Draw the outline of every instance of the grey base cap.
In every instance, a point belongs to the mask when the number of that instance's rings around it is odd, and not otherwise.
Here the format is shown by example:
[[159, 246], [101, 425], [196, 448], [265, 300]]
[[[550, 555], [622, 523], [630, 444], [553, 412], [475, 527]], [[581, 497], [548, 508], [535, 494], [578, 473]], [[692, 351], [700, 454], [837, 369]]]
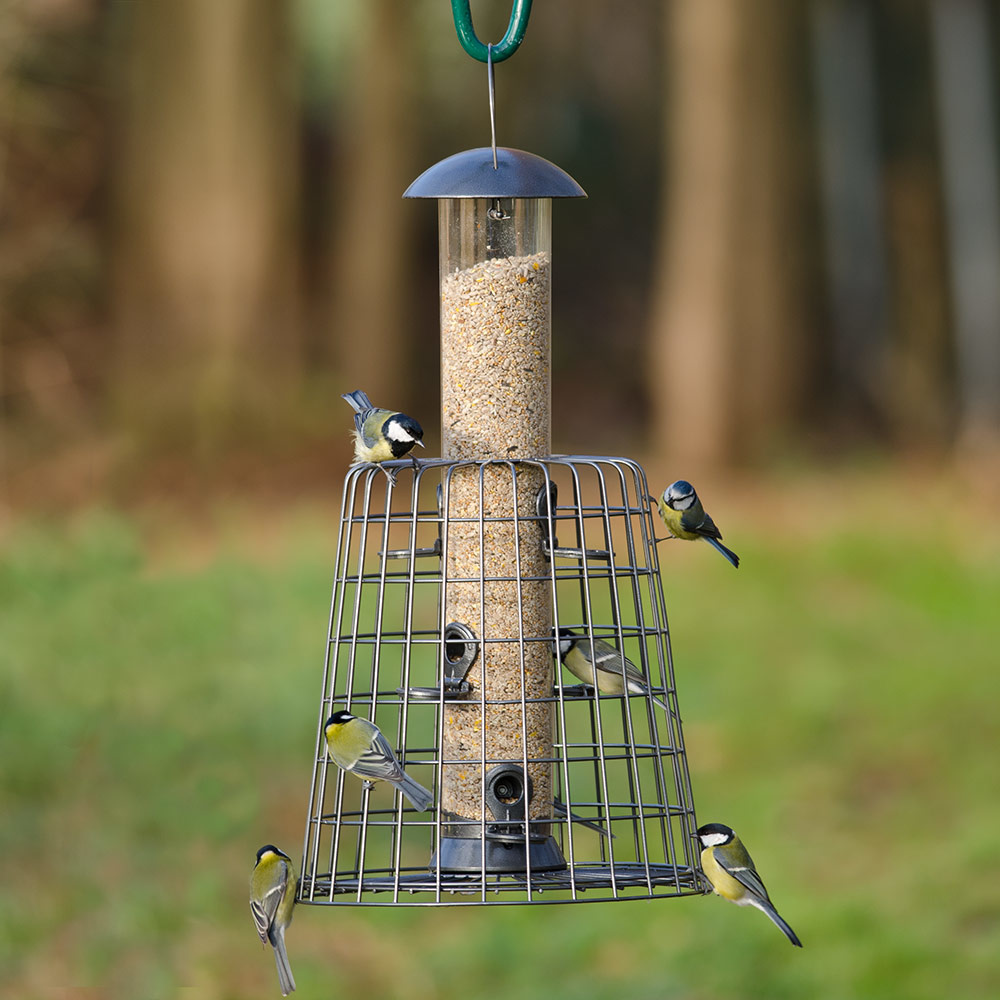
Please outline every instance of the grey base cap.
[[[480, 838], [454, 837], [442, 837], [440, 844], [440, 851], [432, 857], [429, 867], [432, 872], [437, 869], [440, 856], [440, 871], [480, 873], [484, 870], [483, 842]], [[526, 873], [528, 868], [528, 852], [523, 838], [518, 841], [500, 841], [487, 838], [485, 842], [485, 872], [490, 874], [511, 873]], [[532, 839], [528, 847], [532, 871], [553, 871], [566, 869], [567, 864], [554, 838], [550, 836], [545, 838]]]
[[403, 198], [587, 198], [586, 192], [568, 173], [546, 159], [525, 151], [502, 147], [497, 147], [497, 169], [493, 165], [492, 147], [483, 147], [454, 154], [424, 171], [404, 192]]

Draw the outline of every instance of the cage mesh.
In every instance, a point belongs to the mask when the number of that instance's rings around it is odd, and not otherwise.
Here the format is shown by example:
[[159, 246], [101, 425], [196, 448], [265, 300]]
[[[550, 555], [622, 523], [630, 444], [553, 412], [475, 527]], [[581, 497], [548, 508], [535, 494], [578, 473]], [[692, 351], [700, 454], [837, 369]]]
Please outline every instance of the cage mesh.
[[[653, 523], [643, 469], [629, 459], [558, 455], [544, 460], [395, 462], [396, 487], [373, 465], [353, 467], [345, 479], [299, 898], [311, 904], [455, 904], [565, 902], [674, 896], [704, 892], [692, 834], [697, 829], [678, 705]], [[420, 814], [385, 781], [369, 785], [339, 768], [326, 754], [324, 722], [339, 708], [376, 722], [407, 772], [435, 794], [434, 806]], [[552, 631], [562, 629], [615, 646], [647, 678], [647, 690], [624, 695], [600, 693], [568, 672], [556, 656]], [[454, 558], [458, 538], [477, 544], [474, 573]], [[460, 588], [478, 588], [478, 603], [457, 604], [451, 595]], [[466, 606], [478, 608], [478, 621], [456, 621], [448, 612]], [[502, 662], [514, 684], [491, 685]], [[510, 675], [510, 649], [518, 651], [521, 667]], [[541, 663], [545, 683], [525, 679]]]

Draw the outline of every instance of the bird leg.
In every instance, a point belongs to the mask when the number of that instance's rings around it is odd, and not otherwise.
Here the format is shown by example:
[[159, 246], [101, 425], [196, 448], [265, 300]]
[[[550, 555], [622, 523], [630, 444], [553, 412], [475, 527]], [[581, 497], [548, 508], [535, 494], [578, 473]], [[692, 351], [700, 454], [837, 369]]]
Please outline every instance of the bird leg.
[[390, 470], [383, 465], [380, 465], [381, 470], [385, 473], [389, 483], [392, 486], [396, 486], [397, 482], [395, 474]]

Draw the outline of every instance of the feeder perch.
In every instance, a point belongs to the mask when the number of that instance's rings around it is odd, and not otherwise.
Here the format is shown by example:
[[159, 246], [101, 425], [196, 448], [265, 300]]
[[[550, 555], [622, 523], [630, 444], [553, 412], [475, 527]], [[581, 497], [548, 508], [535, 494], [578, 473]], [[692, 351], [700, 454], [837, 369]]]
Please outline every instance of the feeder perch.
[[[386, 463], [398, 473], [395, 487], [372, 465], [353, 466], [345, 478], [299, 901], [316, 904], [504, 903], [676, 896], [704, 892], [691, 835], [696, 828], [645, 474], [626, 458], [551, 455], [551, 199], [586, 197], [579, 185], [559, 167], [531, 153], [492, 146], [452, 155], [418, 176], [403, 197], [438, 200], [441, 319], [441, 458]], [[409, 774], [435, 794], [432, 809], [419, 814], [388, 784], [369, 787], [328, 760], [322, 724], [330, 714], [344, 708], [377, 724]], [[649, 680], [645, 693], [612, 696], [582, 685], [561, 666], [553, 637], [562, 628], [615, 645]]]

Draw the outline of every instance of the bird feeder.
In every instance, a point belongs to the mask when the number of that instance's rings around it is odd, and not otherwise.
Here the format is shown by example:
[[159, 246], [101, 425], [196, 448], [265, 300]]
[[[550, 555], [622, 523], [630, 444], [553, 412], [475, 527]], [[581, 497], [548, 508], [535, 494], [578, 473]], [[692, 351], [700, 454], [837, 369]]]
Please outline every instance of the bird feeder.
[[[630, 898], [703, 892], [691, 837], [696, 825], [683, 741], [647, 484], [641, 467], [626, 458], [551, 455], [551, 200], [586, 196], [581, 187], [562, 169], [534, 154], [497, 146], [463, 151], [434, 165], [414, 181], [403, 197], [438, 201], [441, 321], [441, 458], [394, 462], [395, 486], [374, 466], [353, 466], [345, 478], [316, 748], [299, 897], [303, 903], [480, 903]], [[408, 773], [435, 794], [432, 810], [418, 814], [391, 786], [373, 787], [340, 770], [326, 755], [322, 722], [343, 708], [378, 725]], [[586, 643], [609, 642], [647, 677], [642, 693], [606, 694], [578, 682], [562, 668], [554, 636], [568, 627]], [[492, 118], [493, 49], [486, 47]]]

